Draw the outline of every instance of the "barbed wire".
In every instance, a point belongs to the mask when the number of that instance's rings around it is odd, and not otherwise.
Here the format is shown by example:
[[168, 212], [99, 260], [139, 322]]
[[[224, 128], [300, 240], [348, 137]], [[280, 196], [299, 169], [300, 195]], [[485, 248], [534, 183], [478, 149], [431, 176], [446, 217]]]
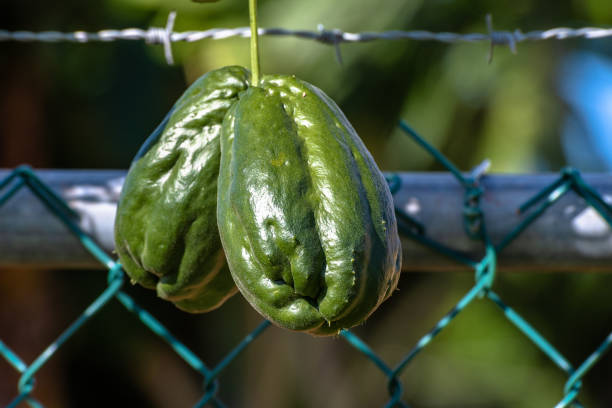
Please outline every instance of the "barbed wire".
[[[502, 45], [507, 46], [515, 53], [517, 43], [529, 41], [562, 40], [579, 38], [588, 39], [599, 39], [612, 37], [612, 28], [585, 27], [579, 28], [560, 27], [544, 30], [537, 30], [524, 33], [519, 29], [512, 31], [494, 31], [491, 16], [486, 15], [487, 33], [468, 33], [436, 32], [420, 30], [409, 31], [397, 30], [353, 33], [335, 29], [328, 30], [320, 23], [316, 31], [288, 29], [284, 28], [259, 28], [258, 35], [294, 37], [311, 40], [335, 46], [339, 57], [339, 44], [388, 40], [434, 41], [446, 43], [472, 42], [488, 42], [492, 45], [489, 59], [492, 59], [492, 51], [495, 46]], [[0, 42], [14, 41], [19, 42], [73, 42], [78, 43], [101, 42], [111, 42], [121, 40], [144, 41], [148, 44], [163, 45], [167, 62], [173, 64], [171, 44], [175, 42], [194, 42], [206, 39], [220, 40], [235, 37], [250, 37], [250, 27], [226, 28], [214, 28], [210, 30], [177, 32], [173, 31], [176, 14], [173, 10], [169, 15], [165, 27], [151, 27], [147, 29], [132, 28], [122, 29], [107, 29], [94, 32], [77, 31], [71, 32], [47, 31], [36, 32], [0, 30]]]

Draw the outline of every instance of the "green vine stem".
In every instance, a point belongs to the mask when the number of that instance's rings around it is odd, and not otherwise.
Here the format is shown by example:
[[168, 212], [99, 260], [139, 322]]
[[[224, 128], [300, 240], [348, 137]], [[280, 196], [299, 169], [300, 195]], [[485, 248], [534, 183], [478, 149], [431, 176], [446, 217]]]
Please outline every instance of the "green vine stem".
[[257, 0], [249, 0], [249, 14], [250, 18], [251, 40], [250, 46], [251, 56], [251, 64], [252, 78], [251, 82], [252, 86], [257, 86], [259, 83], [259, 62], [258, 39], [257, 14]]

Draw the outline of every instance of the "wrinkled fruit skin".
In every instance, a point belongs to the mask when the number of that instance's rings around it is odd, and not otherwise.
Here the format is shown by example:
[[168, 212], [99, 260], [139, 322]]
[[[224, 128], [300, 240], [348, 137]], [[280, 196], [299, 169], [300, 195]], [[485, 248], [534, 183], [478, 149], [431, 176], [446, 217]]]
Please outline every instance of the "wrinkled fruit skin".
[[319, 89], [294, 77], [265, 76], [258, 87], [250, 87], [228, 112], [223, 123], [221, 138], [221, 160], [217, 209], [219, 231], [233, 278], [244, 297], [264, 316], [279, 326], [316, 335], [335, 335], [341, 330], [361, 323], [396, 289], [401, 267], [401, 250], [391, 196], [386, 182], [371, 156], [346, 118], [334, 102]]
[[118, 206], [115, 227], [115, 244], [121, 263], [133, 282], [156, 291], [161, 298], [171, 301], [180, 309], [190, 312], [206, 312], [219, 306], [237, 291], [227, 267], [216, 224], [217, 186], [220, 156], [220, 136], [223, 120], [230, 107], [237, 102], [239, 93], [248, 88], [249, 72], [242, 67], [226, 67], [208, 73], [196, 81], [176, 103], [168, 115], [140, 149], [131, 166], [125, 181]]

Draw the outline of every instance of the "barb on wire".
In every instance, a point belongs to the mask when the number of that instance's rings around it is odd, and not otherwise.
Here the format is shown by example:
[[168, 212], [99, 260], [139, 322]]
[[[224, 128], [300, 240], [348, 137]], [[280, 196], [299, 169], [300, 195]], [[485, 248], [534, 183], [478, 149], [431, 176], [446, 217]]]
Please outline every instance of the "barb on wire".
[[508, 46], [513, 54], [517, 54], [516, 44], [517, 40], [516, 39], [515, 33], [510, 32], [506, 31], [494, 31], [493, 27], [492, 18], [492, 14], [486, 14], [486, 20], [487, 30], [489, 34], [490, 40], [490, 47], [488, 59], [489, 65], [493, 59], [494, 49], [496, 45], [508, 45]]
[[[366, 42], [384, 40], [434, 41], [447, 43], [470, 42], [489, 42], [491, 46], [489, 60], [492, 59], [494, 46], [507, 45], [515, 54], [517, 44], [526, 41], [563, 40], [575, 38], [592, 39], [612, 38], [612, 28], [585, 27], [581, 28], [569, 28], [563, 27], [525, 32], [518, 29], [511, 31], [494, 31], [491, 15], [487, 15], [486, 19], [487, 33], [469, 33], [435, 32], [419, 30], [408, 31], [396, 30], [377, 32], [350, 33], [337, 29], [327, 30], [320, 23], [317, 30], [298, 30], [282, 28], [258, 28], [259, 35], [292, 37], [313, 40], [335, 47], [337, 59], [341, 62], [340, 43]], [[116, 30], [108, 29], [95, 32], [76, 31], [72, 32], [45, 31], [37, 32], [0, 30], [0, 42], [14, 41], [19, 42], [74, 42], [78, 43], [99, 42], [109, 42], [121, 40], [144, 41], [148, 44], [163, 44], [167, 63], [172, 64], [171, 42], [194, 42], [206, 39], [220, 40], [232, 37], [250, 37], [250, 27], [226, 28], [217, 28], [201, 31], [174, 32], [173, 28], [176, 15], [174, 11], [170, 13], [165, 27], [153, 27], [146, 29], [132, 28]]]
[[176, 12], [172, 10], [169, 14], [165, 28], [151, 28], [148, 30], [149, 38], [146, 39], [147, 43], [154, 44], [163, 44], [165, 58], [168, 65], [173, 65], [172, 44], [171, 36], [173, 31], [174, 24], [176, 17]]

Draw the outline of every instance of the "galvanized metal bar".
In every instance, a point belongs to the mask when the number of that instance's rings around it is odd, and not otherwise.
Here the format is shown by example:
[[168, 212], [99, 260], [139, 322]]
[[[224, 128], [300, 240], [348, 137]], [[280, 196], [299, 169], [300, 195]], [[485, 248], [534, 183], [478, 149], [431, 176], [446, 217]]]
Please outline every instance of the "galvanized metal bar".
[[[499, 269], [509, 271], [537, 271], [612, 272], [612, 232], [603, 219], [576, 194], [569, 193], [558, 201], [501, 252], [499, 258]], [[96, 269], [100, 266], [59, 221], [55, 219], [28, 189], [22, 189], [0, 209], [0, 268], [75, 268]], [[425, 236], [462, 252], [476, 260], [481, 259], [485, 252], [480, 242], [471, 240], [465, 234], [462, 221], [463, 189], [449, 173], [401, 173], [402, 186], [395, 196], [396, 206], [401, 208], [425, 226]], [[79, 223], [109, 254], [113, 249], [113, 223], [116, 205], [125, 173], [121, 170], [37, 170], [37, 174], [68, 202], [70, 207], [80, 215]], [[494, 243], [499, 243], [526, 215], [519, 214], [517, 210], [521, 204], [554, 181], [558, 173], [515, 175], [488, 175], [483, 177], [481, 183], [484, 193], [481, 199], [488, 231]], [[454, 271], [470, 269], [408, 238], [402, 238], [404, 271]], [[582, 178], [608, 202], [612, 202], [612, 174], [584, 174]], [[6, 178], [10, 170], [0, 170], [0, 179]]]

